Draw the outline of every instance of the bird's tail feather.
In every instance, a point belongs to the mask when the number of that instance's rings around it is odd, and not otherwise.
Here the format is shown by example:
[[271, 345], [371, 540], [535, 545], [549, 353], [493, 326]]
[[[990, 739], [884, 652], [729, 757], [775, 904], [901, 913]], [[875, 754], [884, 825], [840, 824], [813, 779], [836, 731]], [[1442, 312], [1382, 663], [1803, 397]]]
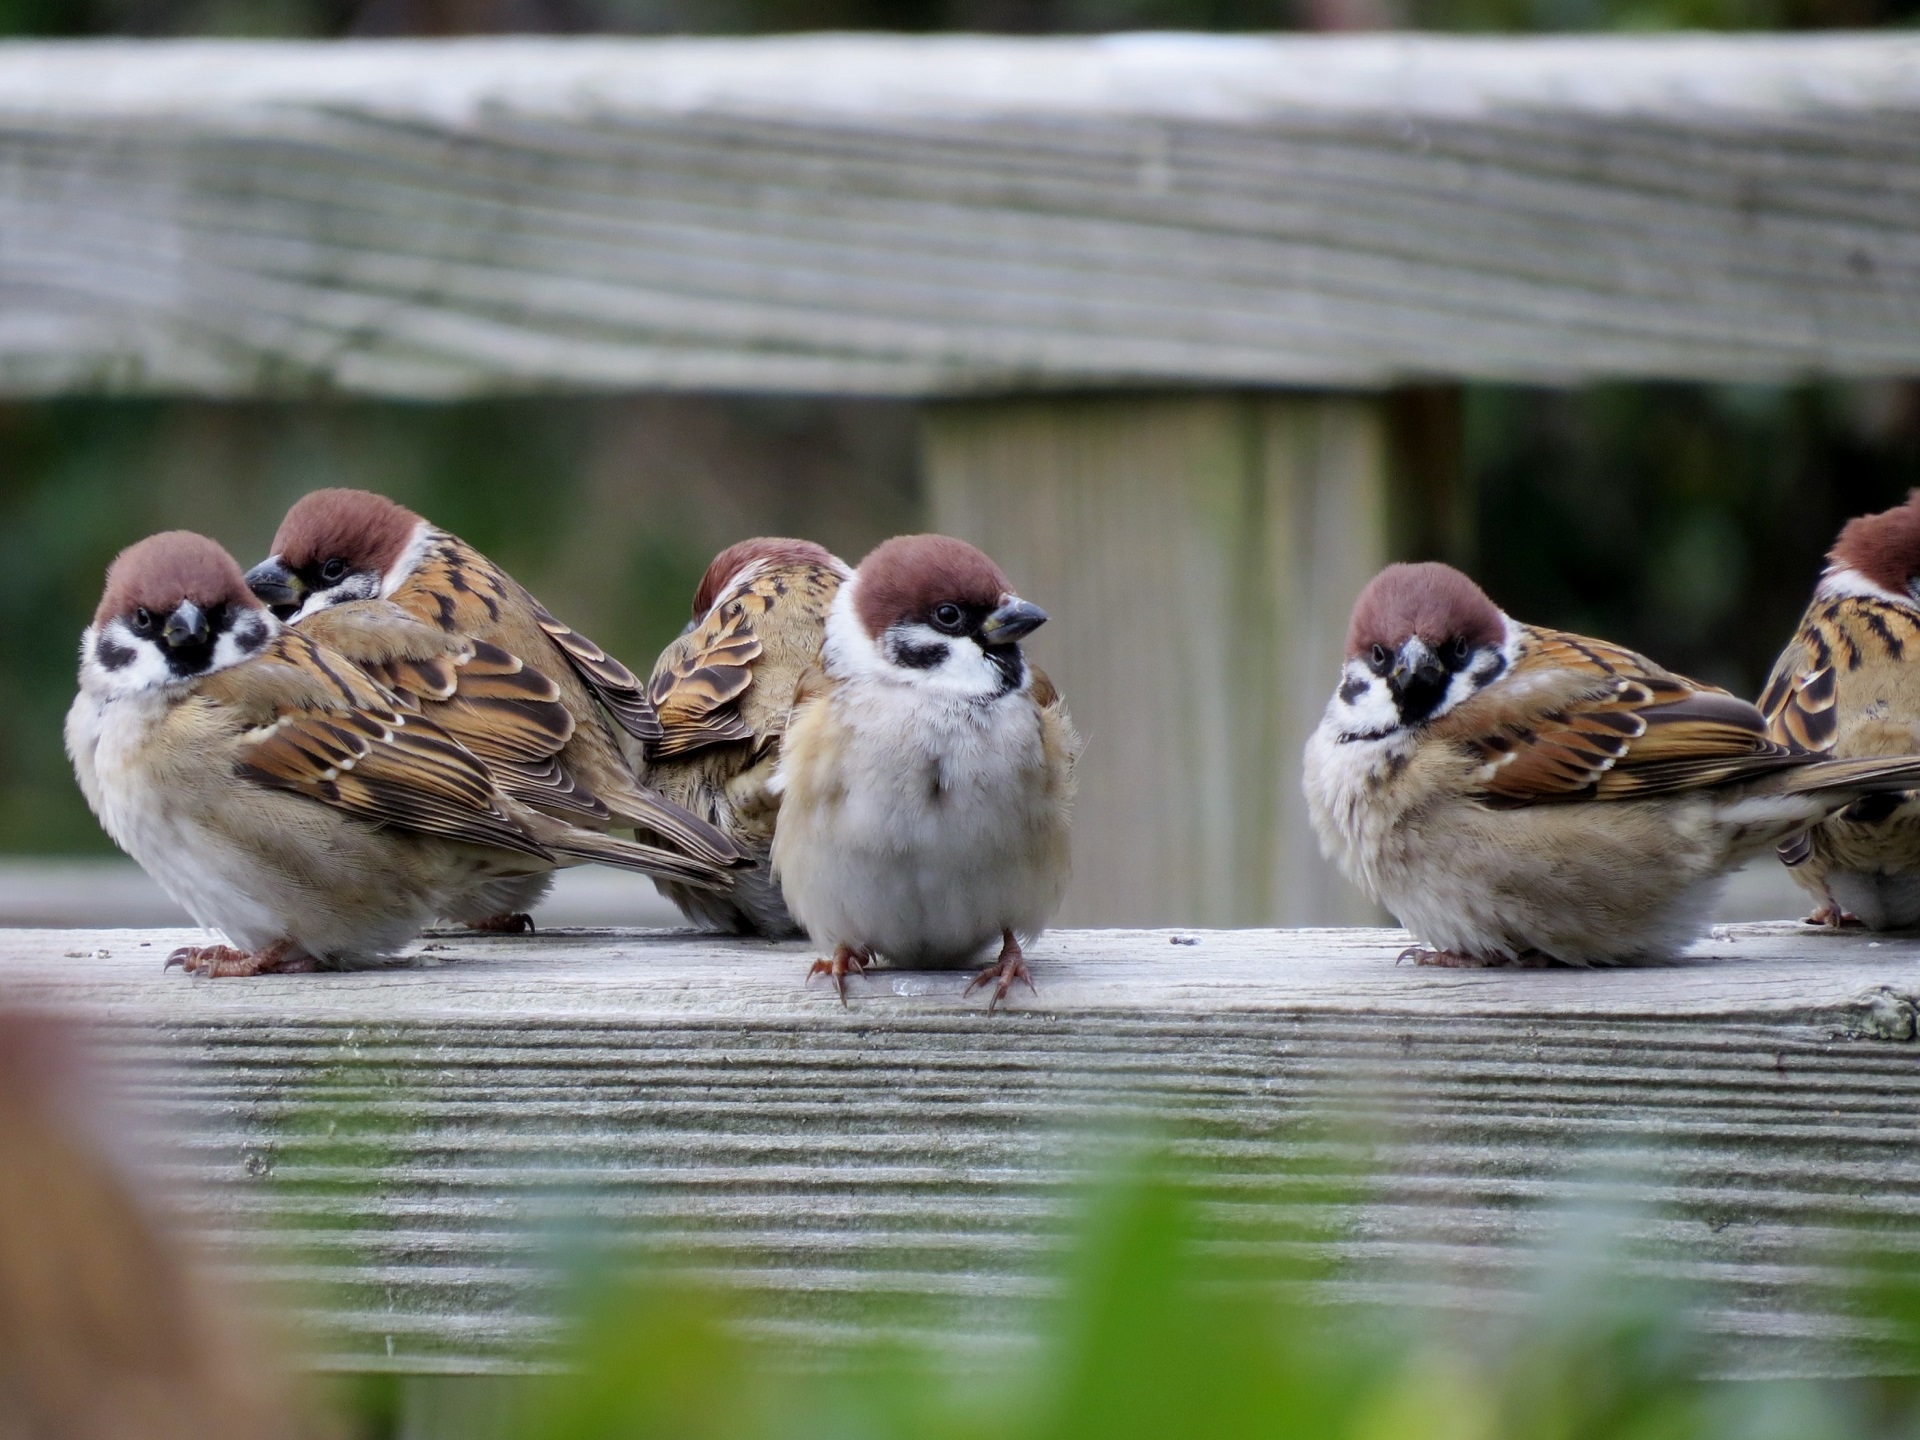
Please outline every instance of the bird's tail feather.
[[616, 794], [601, 793], [600, 798], [608, 804], [616, 819], [641, 829], [711, 866], [737, 868], [752, 863], [745, 851], [720, 829], [679, 805], [642, 787], [635, 787]]
[[1920, 755], [1821, 760], [1780, 773], [1778, 792], [1782, 794], [1810, 794], [1837, 791], [1865, 794], [1920, 788]]
[[704, 889], [725, 889], [734, 866], [718, 865], [656, 846], [569, 826], [559, 834], [540, 837], [548, 849], [564, 859], [608, 865]]

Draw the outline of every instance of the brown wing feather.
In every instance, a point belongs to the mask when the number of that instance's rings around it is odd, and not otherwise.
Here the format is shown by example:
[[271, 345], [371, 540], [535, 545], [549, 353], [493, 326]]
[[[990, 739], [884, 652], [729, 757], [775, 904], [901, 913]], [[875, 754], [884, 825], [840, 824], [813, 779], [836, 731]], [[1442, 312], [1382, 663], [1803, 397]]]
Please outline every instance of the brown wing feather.
[[[507, 793], [527, 803], [581, 817], [607, 818], [607, 807], [556, 766], [553, 759], [574, 733], [575, 721], [553, 679], [503, 648], [423, 623], [415, 610], [390, 602], [371, 600], [328, 608], [300, 623], [300, 632], [349, 660], [391, 692], [408, 709], [420, 712], [489, 764]], [[458, 593], [472, 597], [472, 586]]]
[[752, 662], [760, 657], [763, 646], [751, 627], [755, 609], [745, 597], [735, 596], [714, 606], [695, 629], [663, 653], [648, 686], [663, 734], [650, 750], [655, 758], [667, 758], [722, 744], [753, 740], [753, 730], [739, 713], [738, 702], [752, 683]]
[[666, 648], [654, 666], [650, 687], [665, 733], [652, 752], [657, 760], [689, 755], [708, 748], [754, 742], [736, 756], [737, 765], [749, 767], [777, 749], [799, 674], [817, 662], [826, 616], [848, 570], [840, 562], [809, 560], [754, 570], [718, 597], [690, 630]]
[[576, 725], [552, 679], [508, 652], [486, 642], [473, 642], [470, 656], [457, 667], [457, 685], [453, 694], [433, 711], [433, 719], [484, 758], [519, 762], [542, 761], [560, 752]]
[[589, 639], [570, 628], [528, 597], [537, 623], [561, 651], [580, 678], [624, 730], [636, 739], [649, 744], [661, 739], [662, 725], [637, 675]]
[[423, 621], [451, 635], [474, 636], [493, 633], [508, 613], [523, 606], [557, 648], [568, 665], [621, 726], [641, 741], [658, 738], [658, 721], [637, 676], [591, 641], [555, 618], [497, 565], [453, 535], [437, 531], [427, 550], [393, 598]]
[[1765, 721], [1755, 707], [1722, 690], [1684, 679], [1621, 647], [1554, 632], [1529, 632], [1528, 644], [1498, 691], [1510, 698], [1504, 711], [1480, 712], [1469, 746], [1482, 762], [1480, 793], [1491, 802], [1520, 805], [1575, 798], [1634, 798], [1720, 783], [1773, 771], [1801, 762], [1787, 747], [1768, 738]]
[[482, 761], [431, 721], [395, 706], [345, 660], [296, 635], [284, 635], [263, 655], [263, 663], [283, 666], [311, 681], [297, 703], [277, 705], [278, 713], [243, 739], [237, 772], [256, 783], [305, 795], [371, 822], [553, 858], [502, 810], [492, 773]]
[[1866, 661], [1900, 661], [1908, 644], [1917, 639], [1913, 617], [1886, 602], [1864, 597], [1841, 597], [1815, 602], [1777, 662], [1759, 701], [1774, 739], [1797, 750], [1823, 755], [1833, 753], [1840, 737], [1839, 676], [1842, 670], [1855, 671]]

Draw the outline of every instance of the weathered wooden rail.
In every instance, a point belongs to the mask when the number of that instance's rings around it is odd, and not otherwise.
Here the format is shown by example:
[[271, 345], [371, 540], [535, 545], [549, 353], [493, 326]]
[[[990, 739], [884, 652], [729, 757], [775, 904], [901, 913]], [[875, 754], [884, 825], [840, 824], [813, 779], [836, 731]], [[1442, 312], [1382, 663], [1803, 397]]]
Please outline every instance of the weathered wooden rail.
[[[1690, 1282], [1709, 1327], [1736, 1340], [1743, 1365], [1775, 1372], [1871, 1364], [1873, 1336], [1845, 1313], [1847, 1260], [1863, 1234], [1920, 1253], [1920, 942], [1822, 934], [1782, 925], [1734, 927], [1670, 965], [1614, 971], [1435, 971], [1395, 963], [1405, 935], [1395, 931], [1061, 932], [1036, 947], [1037, 993], [990, 1017], [959, 976], [882, 973], [853, 987], [849, 1008], [801, 984], [806, 948], [653, 931], [433, 940], [414, 969], [246, 982], [192, 982], [158, 963], [183, 932], [0, 933], [0, 996], [96, 1021], [130, 1097], [164, 1120], [153, 1161], [226, 1261], [294, 1286], [323, 1364], [465, 1374], [540, 1361], [555, 1331], [557, 1255], [590, 1239], [620, 1256], [662, 1251], [740, 1290], [751, 1324], [806, 1345], [838, 1345], [893, 1324], [993, 1345], [1019, 1333], [1020, 1303], [1043, 1290], [1104, 1134], [1161, 1133], [1240, 1203], [1251, 1245], [1274, 1206], [1301, 1205], [1332, 1224], [1342, 1294], [1416, 1306], [1500, 1310], [1525, 1290], [1539, 1245], [1571, 1206], [1603, 1197], [1629, 1206], [1621, 1263]], [[1275, 1190], [1270, 1182], [1289, 1163], [1315, 1184]]]

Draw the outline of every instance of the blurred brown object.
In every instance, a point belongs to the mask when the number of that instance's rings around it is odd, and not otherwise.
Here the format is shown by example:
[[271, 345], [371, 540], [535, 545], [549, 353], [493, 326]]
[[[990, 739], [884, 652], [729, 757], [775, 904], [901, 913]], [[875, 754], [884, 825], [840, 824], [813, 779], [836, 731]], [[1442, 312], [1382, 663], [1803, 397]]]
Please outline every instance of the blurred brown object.
[[288, 1385], [268, 1364], [229, 1306], [194, 1274], [182, 1249], [153, 1221], [110, 1156], [108, 1117], [93, 1088], [79, 1036], [71, 1024], [44, 1016], [0, 1010], [0, 1440], [274, 1440], [297, 1435]]

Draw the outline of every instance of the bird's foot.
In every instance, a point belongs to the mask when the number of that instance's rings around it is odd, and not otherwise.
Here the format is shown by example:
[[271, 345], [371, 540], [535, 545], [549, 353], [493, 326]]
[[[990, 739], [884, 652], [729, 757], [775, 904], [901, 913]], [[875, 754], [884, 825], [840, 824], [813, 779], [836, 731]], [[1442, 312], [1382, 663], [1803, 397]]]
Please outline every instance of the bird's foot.
[[505, 913], [476, 921], [465, 922], [467, 928], [472, 931], [491, 934], [535, 934], [536, 928], [532, 916], [526, 913]]
[[181, 947], [170, 953], [163, 967], [163, 971], [178, 965], [191, 975], [207, 978], [248, 977], [266, 974], [311, 973], [319, 968], [317, 961], [290, 941], [279, 941], [257, 952], [247, 952], [228, 945], [191, 946]]
[[1417, 965], [1444, 968], [1493, 968], [1505, 966], [1519, 966], [1525, 968], [1543, 967], [1547, 962], [1545, 957], [1532, 950], [1515, 960], [1474, 955], [1456, 951], [1415, 945], [1404, 949], [1397, 957], [1396, 964], [1410, 960]]
[[1807, 916], [1803, 923], [1835, 930], [1866, 928], [1863, 922], [1853, 915], [1847, 912], [1834, 901], [1830, 899]]
[[831, 959], [815, 959], [808, 972], [807, 984], [818, 975], [825, 974], [831, 977], [844, 1007], [848, 1005], [845, 976], [850, 972], [856, 975], [864, 975], [866, 966], [873, 958], [871, 953], [842, 944], [837, 946]]
[[1003, 935], [1003, 947], [996, 961], [978, 974], [969, 984], [965, 993], [971, 993], [974, 989], [991, 984], [994, 989], [988, 1008], [990, 1015], [1006, 998], [1015, 982], [1024, 982], [1037, 996], [1037, 990], [1024, 959], [1023, 952], [1011, 930], [1004, 930]]

